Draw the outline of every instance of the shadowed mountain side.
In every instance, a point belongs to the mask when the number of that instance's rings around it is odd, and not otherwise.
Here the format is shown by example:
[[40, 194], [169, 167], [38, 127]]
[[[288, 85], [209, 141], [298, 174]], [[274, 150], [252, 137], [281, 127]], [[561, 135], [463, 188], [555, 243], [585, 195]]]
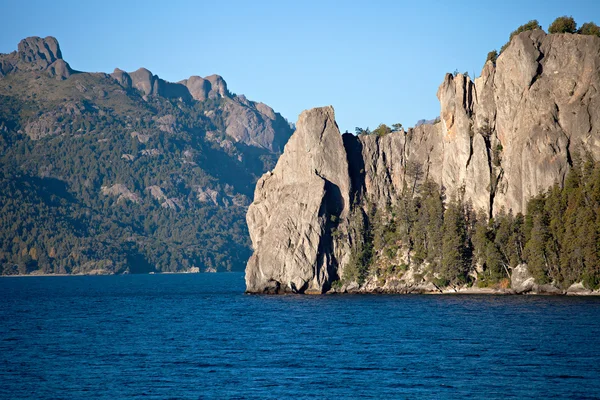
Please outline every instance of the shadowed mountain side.
[[257, 178], [272, 167], [292, 132], [286, 120], [267, 106], [230, 93], [221, 76], [193, 77], [178, 83], [167, 82], [143, 68], [130, 73], [117, 69], [112, 74], [76, 72], [65, 63], [57, 39], [32, 37], [22, 40], [16, 52], [0, 55], [0, 176], [5, 186], [0, 201], [0, 274], [54, 273], [142, 273], [151, 272], [242, 270], [249, 255], [249, 241], [244, 218]]

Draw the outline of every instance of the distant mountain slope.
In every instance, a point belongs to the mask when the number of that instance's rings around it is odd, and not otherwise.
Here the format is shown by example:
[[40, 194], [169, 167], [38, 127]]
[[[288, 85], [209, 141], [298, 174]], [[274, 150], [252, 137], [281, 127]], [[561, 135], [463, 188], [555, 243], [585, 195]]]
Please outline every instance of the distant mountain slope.
[[129, 74], [118, 69], [111, 74], [77, 72], [64, 62], [57, 39], [32, 37], [22, 40], [16, 52], [0, 55], [0, 211], [0, 272], [4, 274], [27, 273], [40, 270], [46, 273], [115, 273], [132, 272], [242, 269], [250, 251], [244, 216], [257, 178], [272, 166], [293, 131], [286, 120], [267, 106], [230, 93], [221, 76], [193, 77], [177, 83], [166, 82], [144, 68]]

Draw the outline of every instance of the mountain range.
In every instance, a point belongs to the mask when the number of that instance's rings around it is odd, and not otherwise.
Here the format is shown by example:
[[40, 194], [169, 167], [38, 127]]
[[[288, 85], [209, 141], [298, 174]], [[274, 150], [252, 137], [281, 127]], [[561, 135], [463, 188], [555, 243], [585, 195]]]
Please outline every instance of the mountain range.
[[193, 76], [176, 83], [167, 82], [143, 68], [128, 73], [119, 69], [110, 74], [76, 71], [64, 60], [58, 41], [52, 37], [29, 37], [19, 42], [17, 51], [0, 55], [0, 253], [0, 273], [5, 274], [45, 273], [49, 274], [163, 272], [242, 270], [251, 250], [244, 218], [257, 178], [273, 166], [292, 132], [290, 124], [270, 107], [230, 92], [224, 79], [216, 74], [206, 77]]

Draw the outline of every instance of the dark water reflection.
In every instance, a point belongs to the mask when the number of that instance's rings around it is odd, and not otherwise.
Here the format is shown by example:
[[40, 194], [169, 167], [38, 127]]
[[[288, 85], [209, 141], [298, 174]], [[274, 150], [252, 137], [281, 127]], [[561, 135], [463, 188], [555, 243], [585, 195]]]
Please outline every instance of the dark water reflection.
[[600, 393], [600, 298], [501, 296], [435, 296], [417, 295], [317, 296], [244, 296], [243, 274], [201, 274], [197, 275], [152, 275], [93, 277], [0, 278], [0, 398], [194, 398], [501, 398], [548, 397], [571, 398], [596, 398]]

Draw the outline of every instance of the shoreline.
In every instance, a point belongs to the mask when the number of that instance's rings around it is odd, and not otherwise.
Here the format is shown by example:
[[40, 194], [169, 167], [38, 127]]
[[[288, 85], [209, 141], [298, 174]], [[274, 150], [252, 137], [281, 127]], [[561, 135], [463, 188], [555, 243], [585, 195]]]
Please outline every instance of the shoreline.
[[[528, 291], [518, 292], [513, 289], [477, 288], [478, 287], [447, 288], [432, 290], [417, 286], [413, 288], [407, 287], [400, 289], [381, 288], [341, 290], [331, 289], [327, 292], [321, 293], [314, 292], [308, 293], [281, 292], [277, 293], [257, 292], [252, 292], [244, 290], [243, 294], [256, 295], [292, 295], [315, 296], [374, 295], [415, 295], [462, 296], [475, 295], [498, 296], [545, 296], [552, 297], [559, 296], [582, 297], [593, 297], [600, 296], [600, 290], [593, 291], [588, 289], [575, 291], [562, 290], [554, 287], [551, 291], [544, 290], [538, 291], [532, 290]], [[47, 277], [119, 276], [134, 275], [190, 275], [224, 273], [243, 273], [243, 271], [225, 271], [223, 272], [169, 272], [134, 274], [104, 274], [100, 273], [82, 274], [54, 274], [0, 275], [0, 278], [24, 278]]]
[[363, 291], [341, 292], [330, 291], [323, 293], [294, 293], [290, 292], [276, 293], [262, 293], [245, 291], [244, 294], [251, 295], [280, 296], [292, 295], [293, 296], [348, 296], [363, 295], [367, 296], [388, 295], [406, 296], [415, 295], [440, 296], [479, 296], [483, 295], [488, 296], [529, 296], [552, 297], [561, 297], [565, 296], [572, 297], [595, 297], [600, 296], [600, 291], [593, 291], [576, 293], [574, 292], [526, 292], [520, 293], [510, 290], [506, 291], [488, 290], [473, 290], [451, 291], [422, 291], [418, 290], [410, 291], [391, 291], [383, 290], [381, 291]]
[[323, 293], [323, 295], [409, 295], [420, 295], [443, 296], [464, 296], [475, 295], [498, 296], [532, 296], [555, 297], [565, 296], [574, 297], [579, 297], [600, 296], [600, 291], [572, 292], [563, 291], [559, 292], [533, 292], [535, 291], [518, 293], [513, 290], [483, 290], [479, 289], [473, 290], [469, 289], [456, 291], [452, 290], [436, 291], [424, 291], [420, 290], [408, 291], [386, 291], [388, 290], [375, 291], [329, 292]]
[[147, 273], [135, 274], [129, 273], [123, 274], [101, 273], [74, 274], [28, 274], [6, 275], [0, 275], [0, 278], [21, 278], [44, 277], [70, 277], [93, 276], [117, 276], [140, 275], [191, 275], [206, 274], [223, 273], [240, 272], [244, 271], [226, 271], [224, 272], [163, 272]]
[[518, 290], [510, 288], [476, 287], [445, 287], [441, 288], [433, 285], [421, 285], [396, 287], [375, 287], [359, 288], [355, 286], [338, 288], [332, 288], [325, 292], [320, 292], [317, 290], [308, 290], [304, 292], [298, 292], [286, 289], [282, 290], [279, 288], [275, 290], [253, 291], [245, 291], [246, 294], [262, 295], [295, 295], [318, 296], [331, 295], [329, 296], [344, 295], [415, 295], [463, 296], [474, 295], [497, 296], [564, 296], [577, 297], [600, 296], [600, 289], [596, 290], [587, 289], [580, 285], [573, 285], [567, 289], [560, 289], [553, 286], [545, 285], [538, 285], [529, 288]]
[[492, 288], [486, 287], [482, 288], [476, 287], [463, 287], [457, 288], [449, 287], [432, 289], [429, 287], [405, 287], [396, 289], [379, 287], [366, 289], [336, 290], [330, 290], [324, 294], [414, 294], [437, 295], [482, 295], [505, 296], [515, 295], [534, 296], [600, 296], [600, 290], [596, 290], [586, 289], [582, 287], [575, 289], [571, 288], [565, 289], [560, 289], [553, 286], [549, 287], [545, 285], [532, 287], [527, 290], [517, 290], [510, 288]]

